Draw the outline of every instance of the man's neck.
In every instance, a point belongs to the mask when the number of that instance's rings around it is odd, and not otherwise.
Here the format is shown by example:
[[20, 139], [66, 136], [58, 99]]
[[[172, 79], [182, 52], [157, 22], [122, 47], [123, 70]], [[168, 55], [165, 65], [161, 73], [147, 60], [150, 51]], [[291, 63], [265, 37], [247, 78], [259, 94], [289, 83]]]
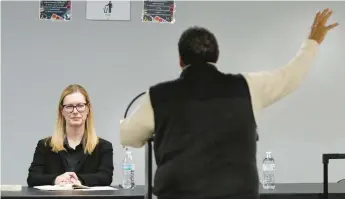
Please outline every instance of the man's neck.
[[[182, 71], [191, 66], [193, 64], [189, 64], [185, 65], [182, 67]], [[206, 64], [209, 64], [215, 66], [215, 64], [210, 62], [206, 62]]]
[[66, 129], [66, 136], [68, 141], [70, 145], [78, 145], [81, 141], [83, 139], [85, 127], [83, 126], [77, 127], [73, 127], [67, 126]]

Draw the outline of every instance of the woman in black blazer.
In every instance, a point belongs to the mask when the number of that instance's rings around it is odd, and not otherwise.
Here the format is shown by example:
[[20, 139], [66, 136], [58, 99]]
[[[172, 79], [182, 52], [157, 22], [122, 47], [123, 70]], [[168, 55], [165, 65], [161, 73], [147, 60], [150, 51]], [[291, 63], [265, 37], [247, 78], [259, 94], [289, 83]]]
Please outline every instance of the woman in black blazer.
[[81, 85], [69, 85], [62, 93], [58, 107], [56, 127], [53, 136], [40, 140], [37, 144], [32, 163], [31, 163], [27, 180], [28, 186], [50, 185], [73, 184], [80, 184], [88, 186], [109, 186], [112, 182], [113, 172], [114, 168], [113, 163], [113, 148], [111, 143], [103, 139], [96, 136], [93, 119], [93, 114], [89, 96], [86, 90]]

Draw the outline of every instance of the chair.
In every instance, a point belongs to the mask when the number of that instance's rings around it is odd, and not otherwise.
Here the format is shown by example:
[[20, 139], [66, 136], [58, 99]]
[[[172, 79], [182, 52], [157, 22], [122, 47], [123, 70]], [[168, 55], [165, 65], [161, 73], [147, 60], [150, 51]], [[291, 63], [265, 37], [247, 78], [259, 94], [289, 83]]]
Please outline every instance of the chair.
[[[345, 159], [345, 154], [333, 153], [335, 154], [322, 154], [323, 170], [323, 199], [328, 199], [328, 168], [329, 160], [341, 159]], [[338, 183], [342, 181], [342, 180], [338, 182]]]
[[153, 135], [148, 141], [145, 148], [145, 156], [146, 166], [145, 164], [146, 170], [146, 177], [145, 175], [146, 181], [146, 189], [147, 195], [146, 193], [145, 199], [152, 199], [153, 193], [153, 182], [152, 178], [153, 172], [153, 164], [152, 166], [153, 158], [153, 146], [155, 135]]

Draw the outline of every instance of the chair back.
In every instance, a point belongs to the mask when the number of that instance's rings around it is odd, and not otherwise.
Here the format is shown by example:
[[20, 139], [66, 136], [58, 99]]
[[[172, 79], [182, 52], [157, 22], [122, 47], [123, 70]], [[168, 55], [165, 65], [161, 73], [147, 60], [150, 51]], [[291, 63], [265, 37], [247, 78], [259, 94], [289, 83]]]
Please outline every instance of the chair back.
[[147, 142], [145, 149], [145, 159], [146, 165], [145, 163], [146, 169], [146, 173], [145, 171], [146, 177], [145, 175], [146, 181], [146, 194], [145, 199], [152, 199], [153, 193], [153, 182], [152, 178], [153, 174], [153, 164], [152, 166], [153, 158], [153, 150], [154, 134]]

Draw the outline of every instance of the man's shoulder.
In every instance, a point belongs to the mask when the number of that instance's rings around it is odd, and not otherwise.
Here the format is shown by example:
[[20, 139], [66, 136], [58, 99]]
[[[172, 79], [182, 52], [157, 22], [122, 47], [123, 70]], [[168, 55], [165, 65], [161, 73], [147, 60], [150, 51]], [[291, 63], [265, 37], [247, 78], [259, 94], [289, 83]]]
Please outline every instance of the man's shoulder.
[[149, 88], [149, 95], [151, 102], [152, 106], [157, 99], [165, 101], [165, 100], [169, 99], [173, 96], [180, 91], [183, 86], [182, 82], [180, 78], [177, 78], [177, 79], [165, 81], [158, 83], [154, 85]]
[[245, 74], [241, 73], [226, 73], [228, 74], [224, 74], [224, 78], [229, 82], [232, 84], [236, 83], [236, 82], [238, 83], [247, 85], [248, 84]]
[[241, 73], [223, 73], [226, 78], [228, 78], [236, 80], [244, 80], [245, 78], [243, 74]]
[[171, 80], [169, 80], [160, 82], [150, 87], [150, 91], [152, 89], [159, 89], [157, 90], [165, 88], [173, 87], [180, 83], [181, 81], [181, 79], [179, 78]]

